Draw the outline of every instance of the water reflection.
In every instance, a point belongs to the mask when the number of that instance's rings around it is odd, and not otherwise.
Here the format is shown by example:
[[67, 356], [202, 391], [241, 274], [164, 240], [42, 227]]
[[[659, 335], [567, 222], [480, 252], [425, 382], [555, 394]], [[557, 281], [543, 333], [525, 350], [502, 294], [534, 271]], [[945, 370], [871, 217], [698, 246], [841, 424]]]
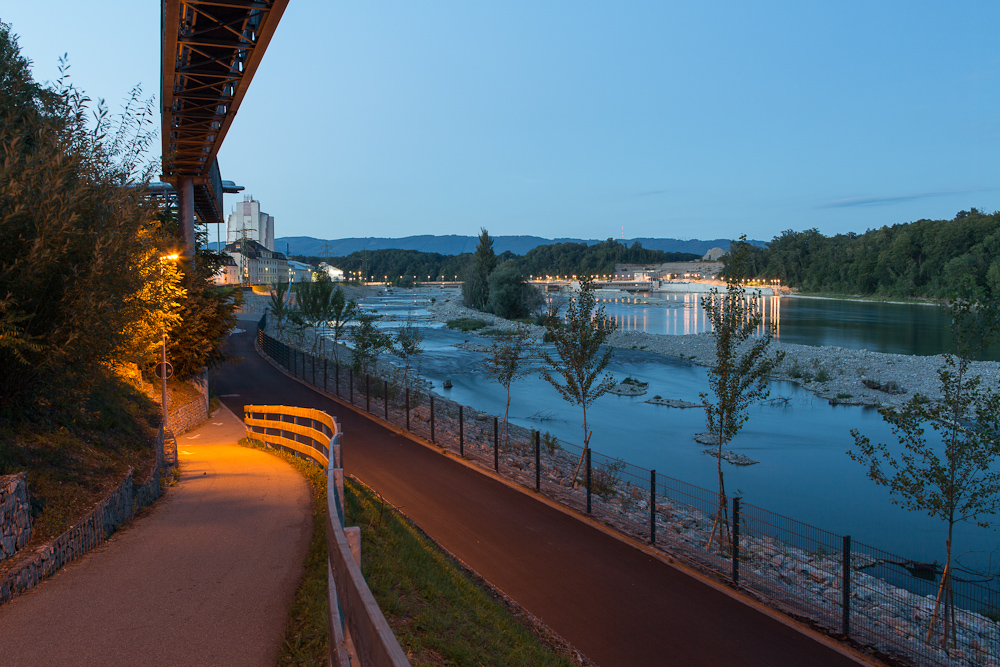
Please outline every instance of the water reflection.
[[[763, 326], [774, 324], [776, 338], [784, 342], [817, 346], [833, 346], [898, 354], [937, 355], [950, 350], [951, 342], [948, 317], [940, 307], [933, 305], [792, 297], [764, 296], [758, 306], [765, 320], [757, 333], [763, 333]], [[667, 293], [598, 299], [607, 314], [623, 330], [635, 330], [668, 335], [687, 335], [710, 331], [711, 323], [700, 301], [709, 295], [693, 293]], [[1000, 346], [994, 345], [985, 352], [981, 359], [1000, 360]]]

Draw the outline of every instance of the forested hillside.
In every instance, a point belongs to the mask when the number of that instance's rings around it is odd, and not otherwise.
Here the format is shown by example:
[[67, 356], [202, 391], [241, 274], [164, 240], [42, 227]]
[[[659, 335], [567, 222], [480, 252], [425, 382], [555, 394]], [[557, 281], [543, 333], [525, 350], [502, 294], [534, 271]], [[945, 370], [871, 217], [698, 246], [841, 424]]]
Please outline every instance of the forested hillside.
[[[595, 245], [580, 243], [560, 243], [536, 247], [521, 258], [508, 251], [496, 256], [499, 263], [513, 258], [523, 275], [567, 275], [588, 273], [611, 274], [616, 263], [654, 263], [697, 260], [700, 256], [687, 253], [671, 253], [646, 249], [637, 242], [628, 247], [612, 238]], [[298, 256], [303, 261], [314, 264], [323, 261], [342, 269], [350, 276], [350, 272], [358, 271], [377, 280], [386, 277], [391, 281], [402, 276], [416, 276], [417, 282], [442, 278], [451, 280], [460, 275], [471, 260], [471, 253], [448, 255], [421, 252], [413, 250], [385, 249], [356, 252], [346, 256], [334, 257]]]
[[959, 212], [953, 220], [926, 220], [883, 227], [859, 235], [854, 233], [826, 237], [814, 229], [801, 232], [785, 231], [769, 243], [766, 249], [754, 248], [751, 269], [754, 276], [767, 279], [780, 278], [784, 284], [806, 291], [884, 296], [944, 298], [950, 294], [961, 279], [969, 275], [980, 285], [1000, 291], [1000, 213], [986, 214], [974, 209]]

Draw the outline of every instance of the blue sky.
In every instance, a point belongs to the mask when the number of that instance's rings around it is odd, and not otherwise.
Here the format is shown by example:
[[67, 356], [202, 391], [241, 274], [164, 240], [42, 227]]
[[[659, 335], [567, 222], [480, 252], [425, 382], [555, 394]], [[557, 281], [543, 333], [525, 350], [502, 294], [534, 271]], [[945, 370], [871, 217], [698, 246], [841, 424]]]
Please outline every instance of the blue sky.
[[[949, 219], [961, 209], [1000, 210], [1000, 55], [992, 41], [1000, 22], [1000, 2], [594, 2], [589, 0], [477, 2], [380, 2], [291, 0], [219, 156], [223, 176], [245, 186], [275, 218], [278, 236], [348, 237], [478, 233], [594, 238], [621, 237], [729, 238], [741, 235], [767, 240], [787, 229], [818, 228], [828, 235], [927, 218]], [[104, 0], [99, 4], [50, 0], [44, 3], [17, 3], [0, 10], [0, 20], [11, 23], [40, 80], [55, 79], [58, 56], [68, 51], [75, 85], [115, 106], [137, 82], [153, 95], [159, 87], [159, 1]], [[239, 197], [227, 196], [227, 212]]]

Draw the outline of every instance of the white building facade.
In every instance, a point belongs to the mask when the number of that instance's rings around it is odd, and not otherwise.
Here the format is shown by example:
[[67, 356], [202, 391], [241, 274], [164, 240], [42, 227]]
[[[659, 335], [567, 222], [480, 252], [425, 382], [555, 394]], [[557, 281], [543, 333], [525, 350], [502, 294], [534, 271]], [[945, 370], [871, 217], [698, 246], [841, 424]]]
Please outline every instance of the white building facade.
[[233, 212], [227, 218], [227, 245], [237, 242], [244, 238], [255, 241], [269, 251], [274, 251], [275, 235], [275, 222], [274, 217], [260, 210], [260, 203], [251, 196], [245, 196], [242, 202], [235, 204]]
[[303, 282], [312, 282], [314, 269], [311, 265], [293, 260], [288, 260], [289, 281], [294, 283]]
[[257, 241], [248, 240], [244, 242], [236, 242], [228, 244], [224, 251], [233, 258], [241, 277], [241, 283], [252, 285], [272, 285], [289, 280], [289, 269], [287, 257], [282, 253], [269, 250]]

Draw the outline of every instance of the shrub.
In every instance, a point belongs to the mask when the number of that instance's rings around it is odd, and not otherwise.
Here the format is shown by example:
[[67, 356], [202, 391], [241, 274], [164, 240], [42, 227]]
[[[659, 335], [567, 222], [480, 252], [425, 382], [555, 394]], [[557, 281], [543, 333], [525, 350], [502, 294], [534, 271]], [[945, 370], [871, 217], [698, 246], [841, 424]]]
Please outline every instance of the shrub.
[[460, 330], [464, 332], [473, 331], [487, 327], [487, 322], [481, 319], [475, 318], [456, 318], [458, 319], [449, 320], [446, 324], [448, 328]]

